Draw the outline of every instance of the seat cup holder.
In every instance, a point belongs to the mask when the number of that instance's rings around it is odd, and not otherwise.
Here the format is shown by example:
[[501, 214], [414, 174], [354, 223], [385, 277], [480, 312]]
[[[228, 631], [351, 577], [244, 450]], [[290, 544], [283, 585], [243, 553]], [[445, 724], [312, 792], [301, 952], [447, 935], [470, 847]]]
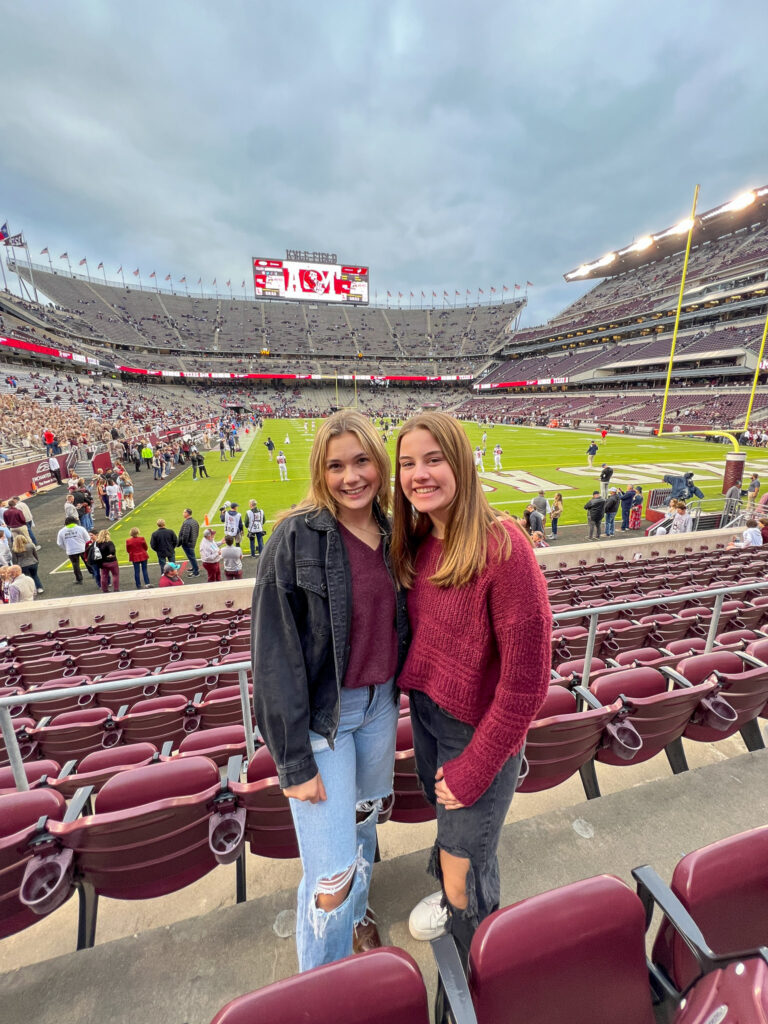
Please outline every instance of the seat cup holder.
[[48, 856], [36, 856], [27, 863], [19, 892], [19, 900], [37, 915], [43, 916], [55, 910], [67, 900], [72, 890], [73, 850], [63, 849]]
[[209, 846], [217, 862], [224, 865], [233, 863], [239, 856], [245, 840], [246, 807], [240, 807], [229, 813], [215, 812], [209, 822]]
[[704, 724], [717, 731], [726, 732], [737, 721], [738, 715], [736, 711], [725, 698], [717, 694], [710, 697], [704, 697], [700, 703], [701, 715]]
[[609, 737], [609, 741], [607, 745], [615, 756], [626, 761], [632, 760], [642, 748], [643, 742], [641, 737], [633, 725], [626, 721], [621, 722], [609, 722], [606, 726], [606, 731]]
[[184, 733], [189, 734], [195, 732], [200, 728], [201, 722], [200, 716], [196, 714], [190, 714], [185, 717], [183, 723], [183, 729]]

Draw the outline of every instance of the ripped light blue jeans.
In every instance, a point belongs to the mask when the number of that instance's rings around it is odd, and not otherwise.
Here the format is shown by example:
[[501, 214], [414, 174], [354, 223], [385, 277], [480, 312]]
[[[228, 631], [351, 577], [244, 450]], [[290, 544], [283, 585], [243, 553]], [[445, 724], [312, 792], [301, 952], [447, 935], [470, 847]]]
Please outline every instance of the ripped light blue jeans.
[[[300, 972], [352, 955], [353, 927], [365, 917], [376, 843], [376, 827], [381, 801], [392, 792], [396, 728], [398, 712], [394, 697], [394, 684], [391, 680], [374, 687], [342, 688], [339, 726], [333, 750], [320, 734], [310, 731], [312, 749], [327, 795], [326, 800], [313, 805], [307, 801], [289, 800], [299, 844], [304, 875], [298, 890], [297, 921], [297, 946]], [[352, 880], [348, 896], [337, 909], [327, 912], [317, 907], [316, 893], [333, 893], [341, 890]], [[355, 821], [360, 809], [362, 822]]]

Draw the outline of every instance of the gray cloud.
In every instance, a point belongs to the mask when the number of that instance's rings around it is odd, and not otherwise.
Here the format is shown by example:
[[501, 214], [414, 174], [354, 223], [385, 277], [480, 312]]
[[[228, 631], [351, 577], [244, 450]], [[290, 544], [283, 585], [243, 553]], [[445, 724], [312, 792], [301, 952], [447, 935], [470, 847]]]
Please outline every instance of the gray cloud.
[[340, 3], [314, 6], [290, 0], [275, 8], [236, 0], [224, 6], [191, 0], [121, 6], [95, 1], [64, 5], [18, 5], [3, 0], [5, 96], [0, 109], [2, 216], [26, 232], [33, 249], [104, 261], [110, 274], [119, 266], [241, 283], [253, 255], [281, 255], [286, 247], [324, 248], [370, 264], [373, 286], [384, 292], [450, 291], [534, 281], [528, 322], [540, 322], [581, 293], [561, 280], [565, 270], [686, 215], [695, 182], [701, 182], [703, 209], [768, 178], [765, 104], [768, 70], [762, 53], [768, 10], [759, 0], [703, 0], [694, 7], [653, 0], [633, 7], [604, 0], [519, 5], [508, 1], [474, 9], [454, 1]]

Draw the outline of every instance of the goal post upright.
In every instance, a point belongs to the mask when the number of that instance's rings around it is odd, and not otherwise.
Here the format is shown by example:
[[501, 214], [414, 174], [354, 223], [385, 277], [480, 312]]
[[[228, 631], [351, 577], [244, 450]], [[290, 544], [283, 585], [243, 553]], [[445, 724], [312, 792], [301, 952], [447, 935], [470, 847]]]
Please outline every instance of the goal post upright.
[[671, 380], [673, 363], [679, 326], [689, 258], [695, 221], [695, 215], [700, 187], [698, 183], [695, 187], [689, 227], [679, 293], [666, 381], [658, 432], [659, 436], [663, 431], [668, 396]]
[[766, 337], [768, 334], [768, 311], [767, 309], [765, 322], [760, 349], [758, 355], [752, 387], [750, 395], [743, 429], [746, 431], [748, 427], [759, 377], [761, 366], [766, 344]]

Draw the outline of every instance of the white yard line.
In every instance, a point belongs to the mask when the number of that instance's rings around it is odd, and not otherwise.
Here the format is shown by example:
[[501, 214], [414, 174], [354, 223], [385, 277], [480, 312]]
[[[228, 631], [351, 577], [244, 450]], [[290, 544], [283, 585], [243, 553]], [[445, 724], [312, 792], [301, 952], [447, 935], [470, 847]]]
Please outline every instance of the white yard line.
[[[256, 427], [253, 432], [248, 435], [242, 455], [237, 461], [233, 470], [228, 476], [233, 482], [258, 432]], [[227, 492], [231, 485], [228, 479], [219, 493], [208, 513], [209, 522], [213, 522], [214, 518], [217, 514], [223, 500]]]

